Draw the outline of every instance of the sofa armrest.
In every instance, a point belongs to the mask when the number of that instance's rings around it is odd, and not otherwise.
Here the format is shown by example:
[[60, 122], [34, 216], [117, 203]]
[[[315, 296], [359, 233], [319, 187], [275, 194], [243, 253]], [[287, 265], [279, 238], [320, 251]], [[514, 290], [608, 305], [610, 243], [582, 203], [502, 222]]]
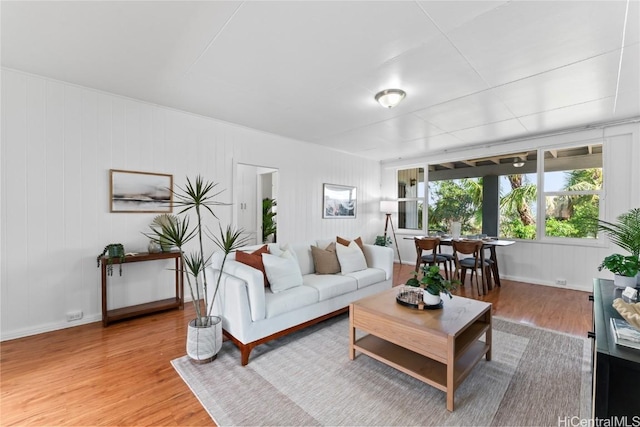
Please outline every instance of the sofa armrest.
[[[223, 278], [221, 281], [219, 294], [224, 295], [223, 301], [225, 302], [221, 314], [226, 317], [228, 312], [243, 310], [247, 307], [252, 321], [263, 320], [266, 315], [264, 277], [261, 271], [242, 263], [227, 258], [224, 267]], [[211, 280], [210, 291], [209, 293], [211, 297], [215, 288], [215, 280], [217, 276], [218, 269], [211, 268], [207, 268], [207, 281]], [[231, 286], [235, 287], [242, 286], [245, 288], [246, 298], [242, 294], [233, 289], [227, 289]], [[228, 280], [226, 276], [230, 276], [238, 280]]]
[[393, 269], [394, 253], [392, 248], [368, 244], [363, 244], [363, 250], [368, 267], [384, 270], [386, 275], [386, 280], [393, 278]]
[[[252, 321], [247, 291], [246, 282], [234, 276], [227, 274], [223, 274], [220, 284], [220, 288], [216, 297], [215, 304], [211, 312], [212, 315], [221, 316], [223, 328], [237, 338], [243, 340], [245, 337], [245, 333]], [[210, 279], [213, 284], [208, 294], [209, 302], [213, 297], [213, 291], [215, 286], [218, 270], [211, 268], [207, 268], [205, 272], [209, 284]]]

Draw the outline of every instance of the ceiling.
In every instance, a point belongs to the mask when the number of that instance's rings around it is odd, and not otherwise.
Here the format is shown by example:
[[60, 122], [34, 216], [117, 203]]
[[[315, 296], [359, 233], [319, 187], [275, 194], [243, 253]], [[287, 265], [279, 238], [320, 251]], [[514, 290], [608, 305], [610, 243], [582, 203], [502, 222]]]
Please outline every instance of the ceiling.
[[[1, 1], [1, 66], [65, 81], [238, 124], [382, 161], [410, 158], [487, 143], [495, 143], [591, 124], [640, 116], [640, 1], [327, 1], [244, 2], [182, 1]], [[375, 102], [374, 94], [386, 88], [401, 88], [408, 94], [396, 108], [386, 109]]]

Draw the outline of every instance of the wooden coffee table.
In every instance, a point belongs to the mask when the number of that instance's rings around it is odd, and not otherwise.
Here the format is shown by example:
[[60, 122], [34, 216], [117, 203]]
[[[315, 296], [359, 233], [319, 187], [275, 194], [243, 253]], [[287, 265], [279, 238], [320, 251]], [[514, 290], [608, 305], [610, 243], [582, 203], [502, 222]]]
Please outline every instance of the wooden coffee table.
[[[486, 355], [486, 360], [491, 360], [491, 304], [458, 296], [451, 299], [445, 296], [443, 308], [435, 310], [420, 310], [398, 304], [396, 298], [399, 288], [393, 288], [387, 291], [362, 299], [350, 304], [350, 333], [349, 356], [353, 361], [358, 351], [397, 369], [445, 392], [447, 396], [447, 410], [454, 411], [454, 392], [481, 358]], [[356, 341], [356, 329], [370, 333]], [[484, 333], [485, 342], [479, 340]]]

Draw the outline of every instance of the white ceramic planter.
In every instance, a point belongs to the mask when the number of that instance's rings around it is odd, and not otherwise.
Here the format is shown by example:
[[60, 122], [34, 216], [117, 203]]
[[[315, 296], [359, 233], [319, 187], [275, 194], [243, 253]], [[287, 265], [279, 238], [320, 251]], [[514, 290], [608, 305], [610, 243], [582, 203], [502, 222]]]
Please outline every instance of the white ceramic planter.
[[189, 322], [188, 328], [186, 348], [188, 356], [193, 360], [200, 363], [205, 363], [210, 362], [216, 358], [217, 354], [222, 346], [223, 337], [222, 330], [222, 322], [220, 317], [216, 316], [210, 316], [210, 326], [198, 327], [195, 326], [196, 320], [194, 319]]
[[440, 295], [434, 295], [425, 290], [423, 290], [423, 300], [426, 305], [439, 305], [441, 300]]
[[635, 288], [637, 281], [637, 280], [636, 276], [629, 277], [616, 274], [615, 276], [614, 274], [614, 286], [615, 286], [619, 288], [623, 288], [630, 287]]

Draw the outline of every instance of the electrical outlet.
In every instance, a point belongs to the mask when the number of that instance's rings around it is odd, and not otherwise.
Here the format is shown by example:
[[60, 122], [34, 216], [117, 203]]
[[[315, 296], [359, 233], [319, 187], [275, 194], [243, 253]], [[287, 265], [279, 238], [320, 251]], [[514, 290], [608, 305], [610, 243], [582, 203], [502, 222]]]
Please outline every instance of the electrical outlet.
[[73, 321], [82, 319], [83, 315], [83, 313], [81, 310], [77, 310], [75, 311], [71, 311], [66, 313], [67, 321]]
[[556, 279], [556, 285], [566, 286], [567, 283], [566, 279]]

